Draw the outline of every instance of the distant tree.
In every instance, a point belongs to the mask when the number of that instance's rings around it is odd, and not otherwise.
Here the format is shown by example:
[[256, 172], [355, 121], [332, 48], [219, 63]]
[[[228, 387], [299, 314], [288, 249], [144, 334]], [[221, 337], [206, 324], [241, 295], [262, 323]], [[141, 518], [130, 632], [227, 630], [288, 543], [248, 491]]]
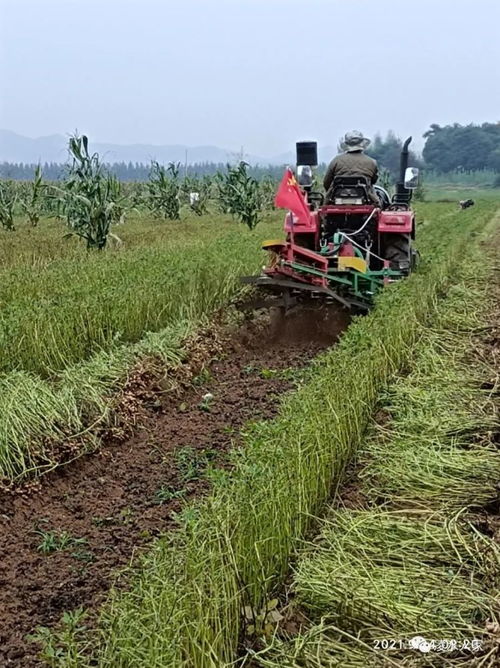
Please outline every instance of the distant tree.
[[[366, 153], [377, 160], [380, 170], [388, 170], [393, 181], [397, 180], [399, 176], [400, 160], [401, 151], [403, 146], [403, 140], [395, 135], [396, 134], [390, 129], [384, 140], [380, 134], [375, 135], [373, 142], [368, 148]], [[420, 162], [414, 152], [410, 151], [409, 159], [411, 166], [419, 166]]]
[[[119, 162], [119, 163], [105, 164], [107, 171], [117, 177], [121, 182], [140, 182], [144, 183], [148, 181], [151, 169], [151, 164]], [[34, 179], [37, 164], [30, 164], [1, 162], [0, 167], [0, 178], [13, 180], [30, 181]], [[219, 163], [206, 162], [187, 165], [187, 175], [194, 178], [200, 178], [204, 176], [214, 176], [227, 170], [227, 165]], [[280, 179], [286, 165], [249, 165], [247, 174], [260, 181], [264, 179]], [[67, 165], [55, 163], [45, 163], [42, 168], [45, 181], [56, 181], [65, 179]]]
[[426, 141], [423, 151], [423, 156], [427, 165], [438, 172], [445, 173], [454, 171], [469, 172], [488, 169], [500, 171], [500, 124], [485, 123], [481, 125], [470, 124], [465, 126], [456, 123], [442, 127], [437, 124], [432, 124], [430, 128], [424, 135]]

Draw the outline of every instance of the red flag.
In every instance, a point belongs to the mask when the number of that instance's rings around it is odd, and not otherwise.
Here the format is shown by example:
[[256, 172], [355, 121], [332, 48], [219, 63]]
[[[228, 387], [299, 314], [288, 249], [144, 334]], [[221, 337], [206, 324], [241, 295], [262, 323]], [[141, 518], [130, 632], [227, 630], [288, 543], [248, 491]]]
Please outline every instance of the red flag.
[[296, 215], [299, 220], [305, 224], [310, 223], [310, 211], [303, 193], [299, 186], [291, 169], [287, 167], [275, 197], [275, 206], [282, 208], [286, 208]]

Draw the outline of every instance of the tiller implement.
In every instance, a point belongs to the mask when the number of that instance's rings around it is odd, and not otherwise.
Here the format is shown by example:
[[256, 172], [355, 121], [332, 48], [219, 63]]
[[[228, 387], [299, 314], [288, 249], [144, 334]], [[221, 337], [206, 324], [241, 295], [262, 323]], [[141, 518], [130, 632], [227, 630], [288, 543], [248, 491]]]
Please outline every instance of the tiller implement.
[[399, 180], [392, 200], [383, 188], [371, 185], [363, 176], [336, 177], [326, 197], [321, 193], [312, 190], [313, 168], [317, 166], [317, 146], [315, 142], [297, 142], [297, 180], [291, 169], [287, 169], [276, 197], [276, 205], [290, 209], [285, 219], [286, 239], [266, 241], [262, 247], [270, 253], [269, 262], [260, 276], [242, 277], [243, 282], [253, 284], [267, 292], [281, 297], [281, 303], [286, 309], [302, 301], [316, 299], [339, 302], [345, 307], [358, 312], [365, 312], [370, 308], [375, 294], [386, 285], [407, 276], [415, 267], [417, 255], [412, 245], [415, 235], [415, 216], [410, 207], [412, 191], [418, 184], [418, 169], [408, 167], [408, 155], [409, 137], [404, 144], [401, 156]]

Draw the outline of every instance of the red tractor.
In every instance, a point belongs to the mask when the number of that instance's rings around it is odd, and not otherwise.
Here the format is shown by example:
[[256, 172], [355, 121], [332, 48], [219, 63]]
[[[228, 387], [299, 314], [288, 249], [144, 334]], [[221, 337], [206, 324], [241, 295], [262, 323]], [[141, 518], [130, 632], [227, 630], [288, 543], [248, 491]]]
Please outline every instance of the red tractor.
[[317, 146], [315, 142], [297, 142], [297, 179], [309, 209], [307, 217], [300, 218], [290, 211], [285, 219], [286, 240], [265, 241], [263, 248], [270, 252], [270, 260], [260, 276], [246, 277], [241, 280], [282, 297], [282, 305], [288, 308], [305, 299], [318, 298], [339, 302], [351, 310], [363, 313], [370, 308], [374, 295], [385, 285], [408, 275], [416, 266], [417, 254], [413, 247], [415, 236], [415, 216], [410, 207], [412, 191], [418, 184], [418, 169], [408, 167], [410, 137], [404, 144], [401, 155], [400, 176], [392, 200], [384, 188], [373, 186], [380, 204], [373, 203], [370, 183], [362, 176], [339, 177], [335, 179], [326, 199], [323, 194], [312, 190], [313, 167], [317, 166]]

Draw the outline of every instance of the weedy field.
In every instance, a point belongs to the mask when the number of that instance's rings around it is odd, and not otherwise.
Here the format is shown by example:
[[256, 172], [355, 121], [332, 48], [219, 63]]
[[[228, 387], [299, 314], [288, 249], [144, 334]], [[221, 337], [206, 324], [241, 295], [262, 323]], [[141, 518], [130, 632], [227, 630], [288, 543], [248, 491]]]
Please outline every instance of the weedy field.
[[[40, 217], [35, 224], [13, 217], [14, 231], [2, 230], [0, 298], [0, 431], [2, 594], [1, 660], [7, 665], [189, 667], [214, 668], [226, 665], [312, 666], [443, 665], [437, 650], [418, 663], [416, 653], [378, 651], [374, 641], [419, 635], [432, 639], [478, 640], [477, 665], [494, 666], [498, 658], [498, 430], [496, 320], [500, 292], [494, 248], [498, 248], [497, 202], [482, 200], [466, 212], [446, 203], [420, 203], [417, 208], [421, 267], [409, 278], [384, 290], [370, 315], [351, 321], [342, 313], [307, 313], [272, 330], [266, 318], [244, 317], [234, 305], [244, 296], [237, 276], [255, 272], [263, 262], [260, 240], [279, 231], [281, 214], [260, 210], [258, 227], [240, 202], [239, 213], [190, 212], [170, 221], [133, 210], [124, 223], [106, 221], [119, 237], [100, 251], [82, 248], [89, 239], [61, 239], [61, 222]], [[472, 655], [463, 649], [444, 656], [449, 665], [465, 665]], [[154, 203], [170, 188], [160, 170]], [[255, 184], [247, 184], [247, 197], [256, 197]]]

